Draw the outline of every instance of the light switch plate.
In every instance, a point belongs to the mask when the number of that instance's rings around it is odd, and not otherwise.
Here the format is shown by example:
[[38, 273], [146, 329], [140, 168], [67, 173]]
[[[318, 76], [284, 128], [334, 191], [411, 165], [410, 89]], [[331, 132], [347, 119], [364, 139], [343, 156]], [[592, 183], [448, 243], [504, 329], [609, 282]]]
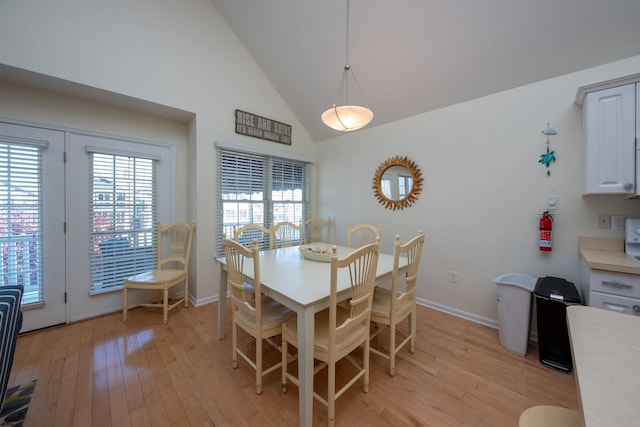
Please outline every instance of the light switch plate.
[[547, 195], [546, 198], [546, 205], [545, 210], [550, 211], [555, 211], [559, 210], [559, 196], [557, 195]]
[[624, 230], [625, 228], [625, 221], [626, 217], [622, 215], [612, 215], [611, 218], [611, 229], [616, 230]]

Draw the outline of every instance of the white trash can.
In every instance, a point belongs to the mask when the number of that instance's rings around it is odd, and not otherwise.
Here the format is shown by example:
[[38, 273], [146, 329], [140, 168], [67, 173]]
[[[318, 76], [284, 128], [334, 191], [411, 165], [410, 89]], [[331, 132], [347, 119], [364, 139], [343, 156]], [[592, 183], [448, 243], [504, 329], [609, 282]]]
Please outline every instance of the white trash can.
[[531, 318], [532, 293], [537, 282], [537, 278], [525, 274], [515, 273], [507, 273], [495, 279], [497, 286], [498, 319], [499, 329], [499, 339], [502, 346], [506, 349], [523, 356], [526, 355], [529, 338]]

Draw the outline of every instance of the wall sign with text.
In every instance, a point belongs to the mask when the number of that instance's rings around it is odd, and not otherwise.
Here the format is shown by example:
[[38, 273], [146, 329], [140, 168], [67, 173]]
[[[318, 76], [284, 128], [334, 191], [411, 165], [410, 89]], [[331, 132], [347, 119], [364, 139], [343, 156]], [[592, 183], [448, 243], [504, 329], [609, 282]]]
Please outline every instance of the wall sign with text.
[[246, 112], [237, 109], [235, 112], [236, 133], [285, 144], [292, 145], [291, 135], [292, 129], [291, 125], [286, 124]]

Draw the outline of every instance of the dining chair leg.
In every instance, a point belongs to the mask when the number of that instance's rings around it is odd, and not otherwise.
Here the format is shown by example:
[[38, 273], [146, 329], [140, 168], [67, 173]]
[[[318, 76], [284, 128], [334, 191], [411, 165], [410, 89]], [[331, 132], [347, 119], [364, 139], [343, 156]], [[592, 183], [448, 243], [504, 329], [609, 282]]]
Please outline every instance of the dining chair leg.
[[166, 324], [168, 320], [168, 289], [165, 289], [163, 295], [163, 318], [164, 324]]
[[188, 307], [188, 301], [189, 303], [188, 296], [188, 278], [186, 278], [184, 284], [184, 307]]
[[123, 290], [123, 321], [125, 322], [127, 321], [127, 317], [128, 297], [128, 291], [126, 287], [124, 287]]
[[330, 359], [328, 363], [328, 385], [327, 398], [328, 420], [328, 426], [333, 427], [335, 424], [335, 403], [336, 397], [335, 384], [336, 378], [335, 380], [336, 361]]
[[369, 366], [370, 358], [370, 341], [368, 337], [365, 342], [363, 354], [363, 366], [365, 370], [363, 381], [363, 391], [368, 394], [369, 388], [369, 382], [370, 364]]
[[389, 346], [389, 375], [394, 377], [395, 373], [395, 366], [396, 344], [396, 325], [392, 323], [389, 326], [390, 341]]
[[410, 324], [410, 331], [409, 331], [411, 335], [410, 346], [410, 352], [411, 354], [415, 354], [416, 335], [416, 309], [415, 304], [411, 312], [409, 320]]
[[[238, 356], [237, 351], [238, 347], [237, 342], [238, 344], [238, 329], [235, 320], [232, 323], [232, 366], [235, 370], [238, 366]], [[232, 315], [235, 316], [235, 313]]]
[[288, 342], [284, 339], [282, 340], [281, 349], [282, 356], [281, 365], [281, 388], [283, 394], [287, 392], [287, 380], [288, 358]]
[[263, 340], [257, 336], [256, 341], [256, 383], [256, 394], [258, 395], [262, 394], [262, 377], [263, 379], [262, 368], [263, 364], [262, 360], [263, 346]]

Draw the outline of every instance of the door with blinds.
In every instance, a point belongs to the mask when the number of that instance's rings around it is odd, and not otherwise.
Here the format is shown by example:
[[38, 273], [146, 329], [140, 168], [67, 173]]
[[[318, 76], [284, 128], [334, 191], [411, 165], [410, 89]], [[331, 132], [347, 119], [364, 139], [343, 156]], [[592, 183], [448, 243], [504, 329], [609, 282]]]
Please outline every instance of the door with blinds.
[[66, 258], [66, 246], [64, 229], [65, 213], [65, 171], [64, 162], [65, 132], [5, 123], [0, 123], [0, 248], [2, 259], [0, 267], [0, 286], [21, 285], [25, 288], [22, 302], [23, 316], [23, 332], [66, 322], [65, 292], [66, 288], [65, 272]]
[[[67, 269], [69, 321], [75, 321], [108, 313], [122, 309], [123, 278], [155, 268], [157, 249], [157, 224], [172, 222], [175, 218], [175, 147], [153, 142], [117, 138], [69, 132], [68, 137], [67, 166], [68, 185], [67, 204], [67, 239], [69, 243]], [[148, 294], [132, 292], [129, 296], [131, 304], [140, 302], [142, 298], [148, 298]]]

